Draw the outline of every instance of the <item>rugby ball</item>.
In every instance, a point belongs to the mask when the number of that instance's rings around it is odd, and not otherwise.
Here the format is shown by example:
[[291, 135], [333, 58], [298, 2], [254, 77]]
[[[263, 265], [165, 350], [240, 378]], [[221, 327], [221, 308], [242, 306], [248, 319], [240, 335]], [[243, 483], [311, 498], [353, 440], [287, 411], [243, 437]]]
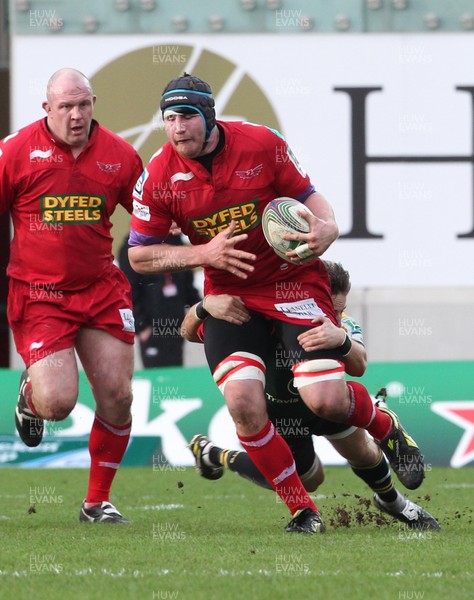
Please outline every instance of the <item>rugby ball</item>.
[[[311, 230], [309, 224], [305, 219], [299, 215], [298, 211], [304, 210], [311, 214], [311, 211], [302, 203], [294, 199], [287, 197], [281, 197], [273, 200], [266, 205], [262, 214], [262, 227], [266, 241], [278, 256], [291, 263], [285, 253], [290, 250], [293, 250], [303, 245], [307, 246], [306, 242], [302, 240], [286, 240], [282, 237], [288, 233], [296, 233], [300, 232], [307, 233]], [[301, 258], [305, 258], [313, 253], [308, 248]]]

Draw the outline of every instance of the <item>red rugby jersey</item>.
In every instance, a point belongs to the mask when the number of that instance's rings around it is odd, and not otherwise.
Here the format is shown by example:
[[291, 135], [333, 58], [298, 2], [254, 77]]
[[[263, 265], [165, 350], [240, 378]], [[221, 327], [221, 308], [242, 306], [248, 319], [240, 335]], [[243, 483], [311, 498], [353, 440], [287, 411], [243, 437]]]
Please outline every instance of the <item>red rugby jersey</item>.
[[112, 266], [113, 261], [110, 217], [119, 203], [131, 212], [133, 187], [143, 168], [140, 157], [130, 144], [95, 121], [88, 143], [79, 156], [74, 158], [69, 147], [53, 137], [46, 125], [46, 119], [41, 119], [0, 141], [0, 213], [10, 210], [14, 228], [10, 261], [7, 272], [10, 277], [30, 283], [44, 283], [62, 290], [81, 289], [91, 284]]
[[[297, 266], [284, 261], [266, 244], [261, 225], [261, 217], [264, 207], [272, 200], [283, 195], [293, 198], [305, 197], [311, 185], [310, 179], [302, 169], [281, 135], [265, 126], [242, 122], [218, 122], [225, 132], [225, 147], [212, 161], [212, 174], [197, 161], [184, 158], [176, 152], [168, 141], [152, 158], [134, 190], [134, 208], [131, 227], [136, 233], [152, 236], [166, 236], [174, 219], [193, 245], [206, 243], [222, 230], [228, 227], [233, 219], [237, 222], [236, 234], [247, 233], [249, 238], [236, 247], [257, 255], [255, 269], [245, 281], [226, 271], [205, 266], [206, 293], [261, 294], [261, 290], [282, 281], [308, 282], [321, 289], [322, 308], [332, 314], [332, 305], [328, 291], [328, 282], [323, 265]], [[320, 278], [316, 272], [324, 273]]]

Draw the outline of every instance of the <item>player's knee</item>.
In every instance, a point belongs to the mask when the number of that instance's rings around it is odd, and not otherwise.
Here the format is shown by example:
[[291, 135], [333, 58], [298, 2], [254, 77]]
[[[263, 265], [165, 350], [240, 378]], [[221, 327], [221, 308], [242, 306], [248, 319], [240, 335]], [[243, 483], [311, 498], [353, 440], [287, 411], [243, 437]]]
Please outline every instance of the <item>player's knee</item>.
[[111, 390], [107, 393], [103, 388], [100, 394], [95, 391], [95, 396], [97, 413], [101, 416], [108, 422], [113, 425], [124, 425], [130, 422], [131, 416], [131, 406], [133, 398], [130, 386]]
[[124, 407], [130, 407], [132, 403], [133, 397], [132, 390], [130, 382], [126, 382], [123, 386], [118, 389], [112, 396], [117, 404]]
[[339, 422], [343, 421], [347, 414], [347, 408], [339, 403], [340, 397], [336, 394], [329, 393], [324, 395], [316, 395], [310, 398], [308, 405], [313, 412], [323, 419], [332, 420]]
[[239, 413], [232, 413], [231, 411], [231, 416], [235, 424], [237, 433], [244, 436], [255, 435], [263, 429], [267, 420], [265, 416], [254, 412], [243, 411]]
[[323, 384], [319, 384], [315, 389], [308, 390], [301, 394], [304, 401], [311, 410], [320, 417], [326, 419], [341, 422], [345, 420], [348, 411], [348, 407], [342, 391], [336, 386]]
[[94, 395], [97, 400], [101, 400], [119, 406], [130, 406], [132, 401], [132, 393], [131, 380], [128, 376], [117, 377], [99, 377], [93, 384]]
[[64, 397], [58, 396], [49, 398], [41, 397], [43, 398], [38, 398], [33, 395], [33, 403], [40, 417], [49, 421], [61, 421], [67, 418], [74, 408], [78, 397]]
[[33, 388], [32, 402], [39, 416], [44, 419], [51, 421], [61, 421], [67, 418], [74, 408], [76, 404], [78, 395], [77, 389], [65, 386], [64, 387], [51, 385], [35, 385]]
[[263, 391], [263, 387], [259, 382], [251, 381], [244, 382], [240, 381], [230, 381], [226, 387], [225, 399], [230, 414], [239, 432], [251, 432], [256, 433], [262, 429], [268, 420], [268, 416]]
[[114, 381], [110, 378], [104, 378], [97, 382], [93, 387], [97, 410], [100, 415], [107, 421], [116, 425], [121, 425], [127, 423], [130, 419], [130, 411], [133, 398], [131, 385], [131, 381], [127, 377], [123, 377]]

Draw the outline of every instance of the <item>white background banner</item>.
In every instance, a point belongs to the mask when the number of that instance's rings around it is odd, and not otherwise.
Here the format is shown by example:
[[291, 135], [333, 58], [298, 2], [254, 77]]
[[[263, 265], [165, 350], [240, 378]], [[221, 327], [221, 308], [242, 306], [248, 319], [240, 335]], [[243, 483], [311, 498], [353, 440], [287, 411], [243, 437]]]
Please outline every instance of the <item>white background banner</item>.
[[[474, 55], [474, 36], [454, 34], [347, 35], [279, 34], [275, 35], [180, 36], [172, 38], [157, 36], [18, 36], [13, 39], [12, 74], [13, 128], [20, 127], [44, 115], [41, 107], [48, 78], [56, 69], [66, 66], [76, 67], [91, 77], [113, 61], [138, 49], [164, 44], [169, 50], [182, 44], [194, 47], [194, 53], [209, 51], [236, 65], [226, 87], [238, 87], [244, 75], [251, 78], [266, 96], [276, 114], [283, 134], [315, 185], [333, 205], [342, 235], [326, 256], [339, 261], [350, 270], [353, 286], [474, 286], [473, 270], [466, 267], [473, 253], [474, 236], [459, 237], [474, 230], [473, 198], [474, 152], [473, 118], [474, 76], [471, 59]], [[149, 94], [149, 81], [145, 75], [139, 87], [130, 93], [129, 110], [132, 114], [140, 96]], [[176, 74], [193, 67], [193, 59], [182, 64], [176, 55]], [[248, 118], [247, 114], [217, 114], [222, 118]], [[125, 86], [130, 73], [122, 72], [122, 81]], [[224, 105], [216, 98], [217, 107]]]

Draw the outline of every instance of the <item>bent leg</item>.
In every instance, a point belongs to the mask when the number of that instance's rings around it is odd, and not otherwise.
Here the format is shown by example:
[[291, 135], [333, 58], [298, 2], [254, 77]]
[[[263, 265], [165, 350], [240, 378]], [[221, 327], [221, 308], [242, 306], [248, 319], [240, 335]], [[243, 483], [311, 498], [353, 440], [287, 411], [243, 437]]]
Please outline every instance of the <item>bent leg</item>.
[[[423, 508], [411, 501], [399, 492], [394, 485], [387, 460], [373, 440], [368, 437], [365, 431], [358, 429], [351, 435], [341, 440], [330, 440], [336, 449], [350, 461], [353, 472], [359, 477], [375, 492], [373, 502], [377, 508], [404, 523], [407, 528], [420, 530], [439, 530], [440, 526], [437, 520]], [[378, 458], [373, 462], [377, 454]]]
[[228, 469], [234, 472], [243, 478], [266, 489], [272, 490], [273, 488], [264, 476], [258, 469], [246, 452], [235, 450], [218, 449], [221, 450], [218, 463]]
[[[324, 480], [324, 472], [322, 464], [315, 452], [312, 437], [303, 438], [292, 438], [286, 440], [294, 457], [297, 471], [304, 486], [308, 492], [313, 492], [321, 485]], [[218, 467], [223, 467], [237, 474], [248, 481], [266, 489], [273, 489], [268, 481], [255, 465], [247, 453], [242, 451], [223, 448], [216, 446], [209, 442], [211, 446], [209, 451], [208, 458], [210, 465]]]
[[[390, 416], [375, 406], [366, 388], [358, 382], [344, 380], [344, 373], [337, 367], [328, 370], [321, 369], [318, 363], [323, 364], [328, 361], [320, 360], [313, 360], [298, 364], [294, 369], [295, 377], [295, 384], [305, 404], [316, 414], [325, 419], [365, 429], [378, 441], [382, 440], [392, 430], [394, 425]], [[330, 362], [337, 365], [337, 361]]]

